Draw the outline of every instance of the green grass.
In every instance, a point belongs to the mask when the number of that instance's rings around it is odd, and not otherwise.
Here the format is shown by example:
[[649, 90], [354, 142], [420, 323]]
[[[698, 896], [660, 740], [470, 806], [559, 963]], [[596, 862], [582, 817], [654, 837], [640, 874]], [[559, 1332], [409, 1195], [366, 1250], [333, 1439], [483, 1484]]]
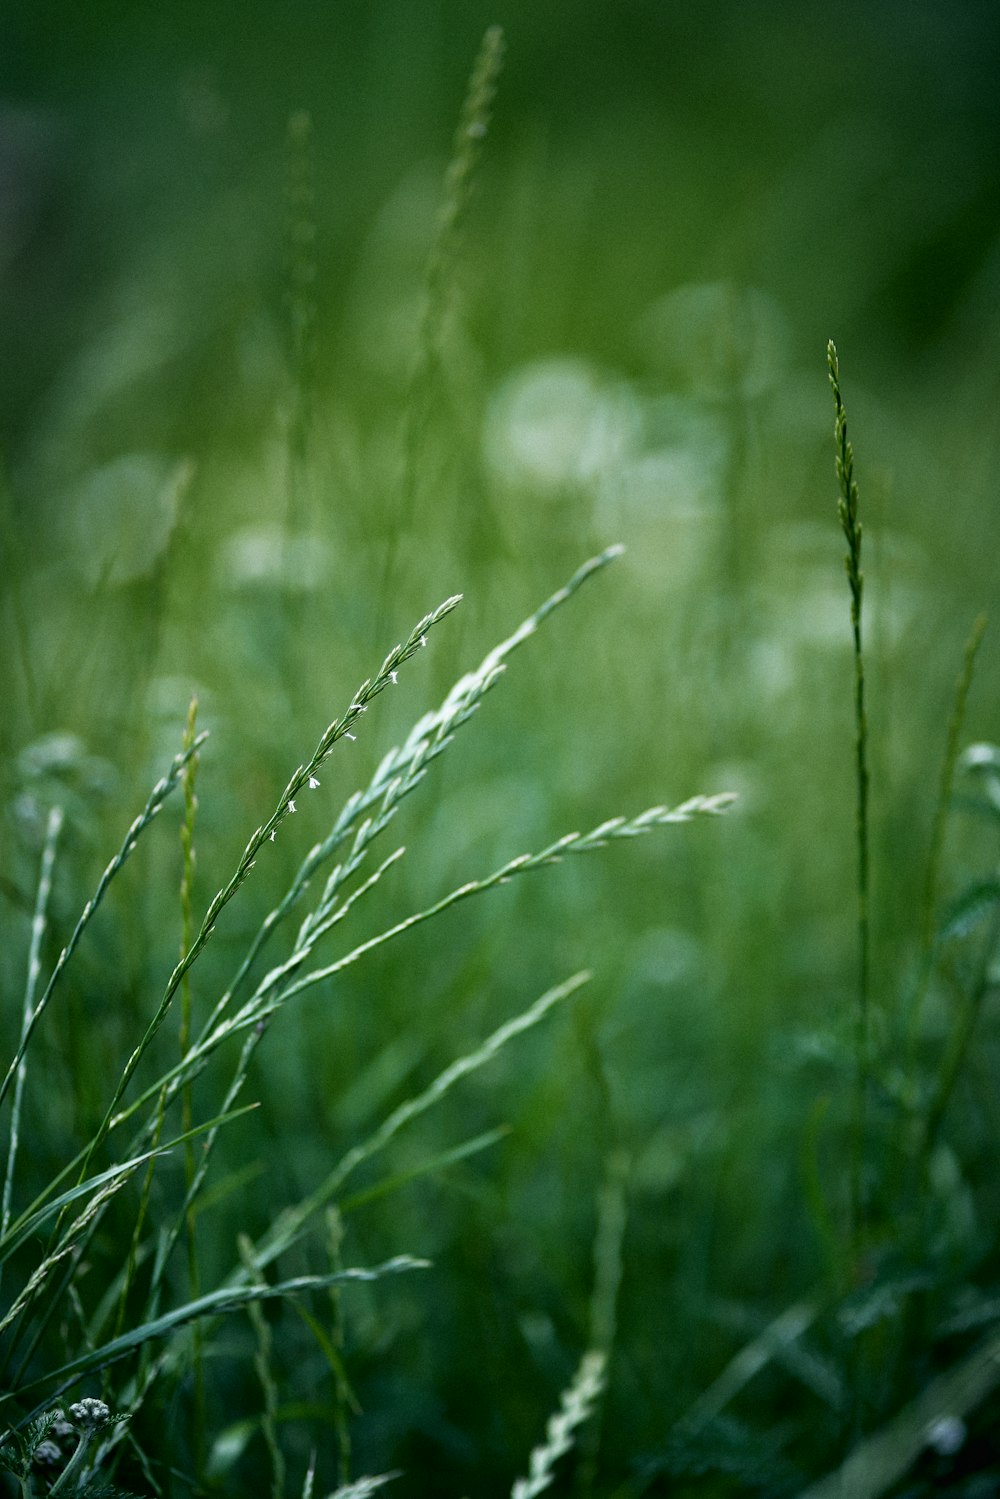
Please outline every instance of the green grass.
[[[215, 1289], [201, 1294], [194, 1223], [220, 1131], [245, 1115], [237, 1106], [259, 1046], [286, 1005], [449, 908], [525, 874], [659, 827], [725, 811], [733, 799], [726, 792], [603, 822], [588, 834], [568, 833], [533, 854], [522, 854], [353, 944], [330, 962], [317, 950], [405, 852], [401, 846], [373, 865], [371, 848], [500, 680], [508, 658], [590, 577], [619, 554], [615, 547], [588, 563], [450, 691], [440, 708], [419, 718], [403, 744], [385, 754], [368, 786], [350, 797], [326, 837], [312, 847], [283, 896], [264, 918], [232, 980], [195, 1035], [186, 983], [226, 910], [306, 798], [318, 790], [338, 741], [357, 741], [363, 718], [459, 602], [455, 597], [424, 617], [352, 696], [349, 705], [325, 730], [310, 758], [293, 772], [272, 813], [254, 830], [232, 875], [211, 901], [197, 932], [188, 917], [194, 849], [192, 770], [204, 742], [189, 714], [184, 747], [127, 833], [37, 1001], [38, 960], [61, 818], [52, 814], [40, 875], [21, 1040], [7, 1077], [14, 1082], [13, 1127], [4, 1194], [3, 1262], [46, 1233], [48, 1244], [0, 1325], [7, 1337], [4, 1358], [12, 1469], [31, 1493], [31, 1456], [51, 1430], [39, 1419], [82, 1380], [126, 1360], [135, 1368], [114, 1388], [116, 1412], [133, 1416], [149, 1403], [168, 1368], [172, 1379], [191, 1367], [199, 1406], [204, 1406], [206, 1335], [192, 1342], [189, 1330], [246, 1307], [257, 1338], [256, 1366], [264, 1399], [261, 1430], [271, 1462], [273, 1494], [286, 1493], [286, 1466], [278, 1435], [279, 1391], [272, 1369], [273, 1337], [259, 1301], [283, 1300], [401, 1271], [429, 1268], [429, 1262], [399, 1254], [375, 1269], [353, 1268], [269, 1282], [264, 1273], [300, 1247], [324, 1208], [346, 1209], [345, 1186], [361, 1167], [383, 1154], [396, 1136], [581, 986], [586, 973], [563, 981], [441, 1072], [426, 1088], [399, 1104], [297, 1203], [284, 1206], [256, 1239], [240, 1234], [240, 1261]], [[139, 1040], [126, 1059], [97, 1128], [53, 1181], [18, 1215], [10, 1209], [31, 1040], [96, 910], [165, 800], [187, 774], [182, 837], [181, 928], [189, 937]], [[143, 1166], [148, 1168], [135, 1228], [123, 1255], [100, 1253], [106, 1218], [114, 1200]], [[192, 1089], [221, 1050], [237, 1050], [217, 1111], [193, 1125]], [[180, 1200], [153, 1200], [152, 1167], [157, 1159], [199, 1138], [200, 1151], [188, 1150]], [[171, 1065], [153, 1064], [153, 1080], [130, 1087], [151, 1057], [180, 994], [180, 1058]], [[262, 972], [259, 957], [297, 908], [308, 903], [312, 881], [318, 891], [281, 956]], [[188, 1298], [166, 1309], [175, 1248], [186, 1233]], [[67, 1358], [56, 1328], [72, 1307], [79, 1351]], [[97, 1447], [92, 1472], [109, 1462], [126, 1429], [120, 1425]], [[171, 1107], [180, 1100], [184, 1133], [164, 1143]], [[125, 1126], [131, 1140], [115, 1167], [94, 1173], [99, 1157], [120, 1153]], [[543, 1470], [568, 1444], [554, 1437], [538, 1462]], [[587, 1412], [582, 1394], [565, 1418], [570, 1430]], [[368, 1200], [399, 1185], [391, 1177], [367, 1192]], [[104, 1289], [90, 1313], [98, 1260]], [[158, 1462], [142, 1454], [147, 1473]], [[475, 1145], [496, 1144], [496, 1134]]]
[[[9, 64], [35, 135], [11, 124], [12, 177], [33, 210], [0, 225], [4, 331], [0, 763], [0, 986], [3, 996], [0, 1419], [9, 1492], [71, 1493], [81, 1477], [139, 1494], [562, 1493], [585, 1495], [978, 1495], [996, 1487], [998, 945], [996, 647], [984, 615], [995, 595], [995, 112], [986, 74], [988, 20], [859, 7], [813, 21], [787, 7], [530, 11], [515, 0], [500, 19], [446, 3], [418, 27], [392, 1], [294, 21], [265, 5], [237, 40], [178, 10], [169, 42], [96, 8], [55, 27], [22, 17]], [[53, 1420], [83, 1398], [102, 1398], [122, 1421]]]

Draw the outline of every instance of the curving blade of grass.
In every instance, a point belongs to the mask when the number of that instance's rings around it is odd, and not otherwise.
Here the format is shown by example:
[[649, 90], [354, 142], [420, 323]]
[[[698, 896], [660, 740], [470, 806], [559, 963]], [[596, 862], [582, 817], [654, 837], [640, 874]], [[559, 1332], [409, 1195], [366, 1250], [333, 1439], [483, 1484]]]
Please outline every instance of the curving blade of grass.
[[[0, 1260], [6, 1260], [29, 1238], [40, 1231], [49, 1219], [92, 1191], [102, 1190], [106, 1184], [132, 1172], [152, 1159], [164, 1155], [210, 1131], [254, 1111], [259, 1105], [252, 1103], [216, 1116], [211, 1120], [202, 1122], [167, 1142], [75, 1184], [47, 1202], [46, 1196], [58, 1179], [54, 1180], [40, 1197], [14, 1221], [0, 1238]], [[70, 1174], [67, 1169], [62, 1175]]]
[[528, 1009], [502, 1025], [476, 1050], [453, 1062], [421, 1093], [399, 1105], [367, 1139], [347, 1151], [320, 1186], [295, 1207], [283, 1211], [255, 1249], [255, 1263], [262, 1269], [299, 1240], [312, 1217], [336, 1197], [345, 1182], [361, 1164], [378, 1154], [403, 1127], [432, 1107], [460, 1080], [486, 1064], [513, 1039], [538, 1023], [555, 1006], [575, 993], [591, 977], [588, 972], [580, 972], [546, 992]]
[[255, 1302], [293, 1298], [308, 1292], [326, 1289], [333, 1285], [376, 1281], [387, 1276], [432, 1267], [429, 1261], [400, 1254], [374, 1267], [350, 1267], [326, 1274], [301, 1276], [272, 1284], [227, 1285], [205, 1294], [140, 1325], [23, 1386], [21, 1395], [54, 1381], [56, 1387], [47, 1395], [47, 1401], [55, 1400], [84, 1375], [105, 1369], [122, 1358], [199, 1320], [240, 1311]]

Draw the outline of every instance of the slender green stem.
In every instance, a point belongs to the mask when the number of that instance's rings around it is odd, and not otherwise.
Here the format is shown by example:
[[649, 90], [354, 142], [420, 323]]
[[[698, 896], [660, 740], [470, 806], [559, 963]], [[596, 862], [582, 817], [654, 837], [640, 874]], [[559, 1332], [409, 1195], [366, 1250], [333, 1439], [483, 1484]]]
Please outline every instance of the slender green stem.
[[32, 923], [25, 991], [22, 1012], [22, 1042], [19, 1047], [20, 1059], [17, 1069], [11, 1120], [7, 1162], [0, 1213], [0, 1237], [6, 1234], [10, 1223], [14, 1173], [18, 1152], [23, 1095], [27, 1071], [26, 1038], [31, 1026], [41, 962], [41, 946], [47, 924], [47, 915], [57, 843], [63, 822], [63, 811], [55, 806], [49, 813]]
[[[196, 786], [198, 757], [195, 753], [186, 765], [182, 778], [184, 810], [180, 834], [182, 861], [180, 892], [181, 924], [181, 958], [192, 945], [194, 932], [193, 893], [195, 866], [194, 838], [197, 807]], [[192, 1332], [193, 1403], [194, 1407], [193, 1444], [197, 1466], [202, 1465], [207, 1439], [207, 1414], [202, 1329], [196, 1322]], [[196, 1220], [193, 1207], [189, 1206], [184, 1218], [187, 1249], [188, 1288], [191, 1297], [195, 1300], [201, 1291], [197, 1247]], [[180, 1055], [184, 1056], [190, 1044], [192, 1004], [190, 969], [183, 974], [180, 991], [181, 1007], [178, 1041]], [[197, 697], [191, 697], [182, 743], [185, 750], [192, 747], [196, 738]], [[197, 1171], [193, 1141], [185, 1146], [184, 1162], [185, 1182], [189, 1200]], [[182, 1130], [186, 1132], [193, 1124], [192, 1090], [189, 1083], [181, 1092]]]
[[286, 138], [286, 336], [289, 385], [289, 403], [287, 439], [287, 524], [292, 533], [302, 524], [314, 403], [317, 315], [316, 288], [317, 284], [315, 194], [312, 144], [313, 128], [309, 111], [297, 110], [289, 117]]
[[[345, 1331], [341, 1285], [335, 1282], [330, 1288], [331, 1326], [333, 1345], [337, 1358], [333, 1371], [333, 1393], [334, 1405], [333, 1424], [337, 1439], [338, 1457], [338, 1482], [341, 1487], [350, 1482], [351, 1462], [350, 1410], [353, 1398], [343, 1370]], [[327, 1242], [331, 1265], [335, 1273], [343, 1269], [341, 1250], [345, 1231], [342, 1218], [336, 1206], [332, 1204], [327, 1211]]]
[[854, 478], [853, 449], [848, 439], [846, 413], [841, 394], [838, 356], [832, 340], [827, 349], [829, 376], [835, 399], [836, 472], [840, 490], [838, 513], [847, 546], [845, 566], [850, 588], [854, 662], [855, 763], [856, 799], [858, 972], [857, 1008], [855, 1029], [856, 1079], [850, 1175], [850, 1204], [853, 1269], [856, 1276], [867, 1237], [867, 1207], [864, 1166], [871, 1064], [869, 865], [869, 791], [868, 742], [862, 626], [863, 575], [861, 568], [862, 527], [858, 515], [858, 488]]
[[379, 593], [381, 604], [378, 631], [384, 630], [390, 602], [396, 592], [399, 559], [416, 512], [421, 443], [426, 439], [438, 386], [437, 375], [443, 363], [443, 338], [447, 321], [448, 301], [455, 279], [463, 223], [484, 141], [487, 137], [505, 49], [503, 30], [495, 24], [487, 29], [472, 68], [444, 180], [442, 205], [426, 269], [415, 353], [404, 412], [402, 480], [396, 516], [390, 532]]
[[[277, 1436], [278, 1389], [273, 1370], [273, 1338], [267, 1318], [259, 1302], [249, 1301], [247, 1307], [247, 1313], [254, 1331], [256, 1344], [254, 1366], [264, 1399], [261, 1428], [268, 1451], [271, 1469], [271, 1499], [285, 1499], [286, 1465]], [[266, 1287], [266, 1280], [254, 1264], [252, 1240], [242, 1233], [238, 1240], [240, 1256], [251, 1284], [259, 1288]]]

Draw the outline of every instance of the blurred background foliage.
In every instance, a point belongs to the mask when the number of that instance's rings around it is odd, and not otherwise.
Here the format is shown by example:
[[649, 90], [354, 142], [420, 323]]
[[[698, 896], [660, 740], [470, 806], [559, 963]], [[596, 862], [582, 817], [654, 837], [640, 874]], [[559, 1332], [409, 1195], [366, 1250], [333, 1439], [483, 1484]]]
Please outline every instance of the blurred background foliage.
[[[37, 0], [7, 7], [0, 72], [0, 445], [3, 457], [2, 846], [6, 1034], [13, 1037], [45, 806], [58, 799], [70, 817], [52, 919], [58, 944], [152, 780], [176, 750], [191, 693], [211, 734], [199, 775], [198, 896], [202, 910], [320, 731], [419, 616], [456, 590], [466, 600], [337, 758], [223, 922], [196, 975], [196, 1004], [207, 1011], [270, 903], [336, 808], [419, 713], [595, 550], [621, 540], [628, 552], [533, 641], [399, 824], [410, 851], [382, 899], [387, 921], [560, 832], [699, 791], [737, 790], [741, 809], [721, 824], [677, 829], [464, 905], [280, 1020], [253, 1083], [264, 1107], [232, 1134], [223, 1171], [250, 1174], [204, 1218], [205, 1282], [233, 1262], [234, 1240], [319, 1179], [332, 1153], [550, 983], [587, 964], [597, 977], [571, 1009], [475, 1079], [396, 1151], [395, 1171], [503, 1121], [503, 1144], [348, 1219], [348, 1260], [406, 1251], [435, 1259], [435, 1274], [345, 1297], [359, 1469], [435, 1470], [441, 1493], [516, 1472], [586, 1341], [596, 1197], [611, 1150], [631, 1159], [620, 1333], [603, 1430], [606, 1470], [651, 1493], [678, 1459], [669, 1430], [743, 1340], [826, 1274], [828, 1249], [809, 1209], [802, 1155], [821, 1131], [821, 1176], [837, 1217], [855, 957], [850, 627], [836, 504], [826, 338], [837, 339], [863, 505], [873, 768], [875, 995], [888, 1014], [913, 980], [919, 902], [952, 687], [973, 616], [996, 601], [1000, 275], [998, 16], [995, 3], [691, 4], [422, 0], [140, 5]], [[114, 1057], [124, 1058], [178, 950], [179, 803], [123, 879], [39, 1040], [47, 1085], [32, 1101], [39, 1181], [104, 1110]], [[693, 1493], [788, 1487], [837, 1453], [844, 1417], [827, 1385], [767, 1377], [687, 1472]], [[952, 1287], [995, 1281], [997, 1015], [986, 1007], [940, 1175]], [[434, 331], [434, 358], [420, 360], [420, 322], [450, 148], [472, 59], [490, 22], [506, 30], [506, 64]], [[332, 1421], [329, 1387], [288, 1311], [288, 1443], [303, 1462], [311, 1417]], [[242, 1331], [230, 1329], [214, 1416], [227, 1422], [259, 1408]], [[948, 891], [995, 857], [987, 830], [965, 817], [948, 837]], [[995, 624], [982, 650], [966, 737], [997, 737]], [[931, 1345], [888, 1380], [888, 1402], [914, 1392], [937, 1357]], [[932, 1055], [949, 1028], [946, 995], [932, 992], [920, 1042]]]

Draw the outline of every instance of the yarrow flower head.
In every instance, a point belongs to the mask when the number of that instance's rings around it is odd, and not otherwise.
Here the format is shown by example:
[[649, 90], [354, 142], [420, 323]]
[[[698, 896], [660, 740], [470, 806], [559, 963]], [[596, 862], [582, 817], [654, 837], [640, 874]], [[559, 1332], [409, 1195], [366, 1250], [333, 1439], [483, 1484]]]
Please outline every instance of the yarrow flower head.
[[87, 1397], [69, 1407], [69, 1416], [78, 1428], [95, 1429], [108, 1423], [111, 1418], [111, 1413], [107, 1404], [102, 1400], [92, 1397]]

